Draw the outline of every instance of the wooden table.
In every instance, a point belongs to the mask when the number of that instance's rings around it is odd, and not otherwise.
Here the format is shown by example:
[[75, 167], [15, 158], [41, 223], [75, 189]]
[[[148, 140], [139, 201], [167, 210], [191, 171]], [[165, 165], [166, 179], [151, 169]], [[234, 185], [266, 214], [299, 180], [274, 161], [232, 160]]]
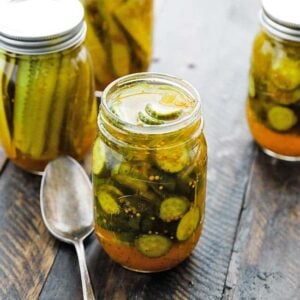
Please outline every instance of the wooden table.
[[[250, 51], [253, 38], [258, 29], [259, 0], [156, 0], [155, 47], [152, 71], [166, 72], [185, 78], [197, 87], [203, 99], [206, 130], [209, 148], [209, 163], [206, 217], [204, 234], [190, 258], [173, 270], [158, 274], [138, 274], [125, 270], [110, 260], [93, 236], [86, 242], [86, 253], [89, 271], [97, 299], [269, 299], [275, 300], [300, 299], [300, 165], [276, 161], [261, 153], [253, 143], [245, 122], [244, 107], [247, 90], [247, 78]], [[82, 299], [82, 294], [77, 260], [73, 247], [57, 242], [46, 230], [41, 219], [39, 204], [39, 193], [40, 177], [25, 173], [6, 160], [0, 150], [0, 299]]]

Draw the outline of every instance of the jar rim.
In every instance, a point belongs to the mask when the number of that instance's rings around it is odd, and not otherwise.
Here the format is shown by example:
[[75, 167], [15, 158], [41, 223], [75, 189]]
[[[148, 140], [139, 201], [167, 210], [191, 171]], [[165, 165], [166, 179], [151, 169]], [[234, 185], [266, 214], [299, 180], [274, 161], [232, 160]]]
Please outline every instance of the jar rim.
[[[138, 134], [145, 134], [150, 135], [171, 133], [190, 125], [197, 119], [201, 119], [201, 133], [203, 130], [204, 124], [203, 119], [201, 98], [197, 90], [187, 81], [182, 79], [165, 73], [147, 72], [141, 72], [127, 75], [119, 78], [112, 82], [106, 87], [101, 95], [101, 102], [98, 117], [98, 127], [101, 128], [101, 121], [102, 109], [104, 114], [108, 116], [109, 119], [114, 121], [121, 125], [121, 128], [131, 133]], [[109, 93], [114, 89], [120, 88], [126, 85], [140, 82], [168, 84], [188, 94], [189, 97], [194, 100], [196, 104], [190, 114], [179, 120], [171, 123], [167, 123], [157, 126], [141, 126], [127, 122], [121, 119], [108, 108], [108, 101]]]

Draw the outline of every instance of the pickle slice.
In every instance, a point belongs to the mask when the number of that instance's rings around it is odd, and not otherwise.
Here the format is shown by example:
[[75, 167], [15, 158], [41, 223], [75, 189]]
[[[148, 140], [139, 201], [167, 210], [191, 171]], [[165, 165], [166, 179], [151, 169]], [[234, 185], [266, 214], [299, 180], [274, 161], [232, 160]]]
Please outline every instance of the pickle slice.
[[188, 150], [183, 146], [180, 146], [173, 149], [165, 149], [157, 150], [157, 151], [154, 158], [157, 166], [162, 170], [171, 173], [175, 173], [179, 172], [185, 168], [190, 163], [190, 159]]
[[171, 197], [166, 199], [161, 203], [160, 210], [160, 217], [163, 221], [168, 222], [175, 221], [179, 219], [185, 214], [189, 207], [189, 202], [186, 198], [182, 197]]
[[144, 112], [139, 112], [138, 115], [138, 121], [139, 121], [145, 124], [150, 125], [161, 125], [165, 123], [161, 120], [159, 120], [150, 116], [146, 115]]
[[103, 171], [105, 169], [106, 161], [105, 145], [104, 144], [101, 140], [100, 138], [97, 138], [94, 144], [93, 149], [92, 168], [94, 174], [96, 175], [100, 175]]
[[178, 118], [182, 113], [182, 109], [178, 109], [167, 111], [160, 111], [156, 109], [155, 110], [151, 104], [147, 104], [145, 108], [145, 111], [153, 118], [161, 120], [173, 120]]
[[101, 185], [99, 190], [101, 191], [105, 191], [113, 196], [113, 197], [118, 198], [122, 197], [123, 195], [122, 191], [115, 187], [115, 186], [108, 184], [103, 184]]
[[98, 193], [97, 197], [102, 209], [105, 213], [110, 215], [119, 214], [121, 210], [121, 209], [117, 202], [115, 197], [110, 193], [104, 190], [100, 190]]
[[285, 90], [293, 90], [299, 86], [300, 84], [300, 61], [294, 60], [290, 58], [288, 58], [285, 54], [281, 53], [280, 54], [274, 61], [271, 72], [271, 79], [274, 84], [280, 89]]
[[162, 256], [168, 253], [171, 248], [172, 244], [171, 240], [168, 239], [168, 238], [161, 235], [141, 235], [135, 242], [135, 244], [139, 252], [140, 252], [144, 255], [150, 258], [157, 258]]
[[196, 229], [200, 221], [200, 210], [198, 207], [194, 207], [189, 210], [189, 212], [184, 215], [179, 223], [178, 228], [177, 226], [176, 236], [179, 241], [184, 241], [191, 237], [194, 232]]
[[294, 104], [300, 101], [300, 88], [298, 87], [297, 89], [289, 91], [280, 89], [277, 87], [275, 85], [272, 81], [269, 81], [267, 86], [267, 90], [268, 94], [272, 99], [275, 102], [279, 104], [286, 105]]
[[267, 115], [268, 119], [269, 122], [272, 128], [279, 131], [285, 131], [289, 130], [297, 123], [298, 119], [294, 111], [289, 108], [280, 106], [274, 106], [269, 110]]
[[146, 173], [146, 168], [147, 167], [142, 164], [140, 165], [136, 165], [128, 163], [122, 163], [120, 164], [115, 166], [113, 170], [112, 171], [112, 178], [118, 182], [119, 184], [124, 186], [136, 192], [145, 192], [148, 190], [148, 186], [145, 180], [147, 177]]

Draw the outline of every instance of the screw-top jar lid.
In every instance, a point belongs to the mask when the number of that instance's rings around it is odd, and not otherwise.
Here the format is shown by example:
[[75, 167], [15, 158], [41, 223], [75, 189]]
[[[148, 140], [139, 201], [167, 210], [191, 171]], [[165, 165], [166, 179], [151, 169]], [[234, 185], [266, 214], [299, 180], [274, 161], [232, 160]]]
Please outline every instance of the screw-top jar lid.
[[86, 26], [84, 20], [84, 10], [82, 5], [79, 0], [0, 0], [0, 48], [12, 52], [20, 54], [28, 54], [33, 55], [57, 52], [71, 47], [83, 41], [86, 33]]
[[280, 38], [293, 41], [300, 42], [300, 20], [299, 16], [300, 10], [300, 0], [262, 0], [262, 5], [261, 22], [265, 29], [272, 34]]

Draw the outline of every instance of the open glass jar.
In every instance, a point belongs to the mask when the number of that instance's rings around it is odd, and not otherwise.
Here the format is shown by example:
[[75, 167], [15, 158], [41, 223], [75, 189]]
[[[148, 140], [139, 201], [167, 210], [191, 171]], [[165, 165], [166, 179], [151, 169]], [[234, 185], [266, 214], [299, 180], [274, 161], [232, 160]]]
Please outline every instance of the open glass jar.
[[249, 126], [254, 138], [266, 153], [276, 158], [293, 161], [300, 160], [300, 23], [299, 19], [300, 1], [284, 1], [262, 0], [263, 8], [261, 15], [261, 22], [262, 26], [261, 30], [256, 37], [253, 48], [249, 81], [249, 91], [247, 105], [247, 114]]
[[86, 21], [88, 26], [87, 39], [86, 43], [91, 54], [94, 65], [96, 84], [97, 89], [102, 91], [110, 82], [119, 77], [132, 73], [146, 71], [150, 63], [152, 50], [152, 35], [153, 13], [153, 0], [85, 0], [86, 12]]
[[157, 272], [172, 268], [187, 258], [196, 245], [201, 234], [204, 217], [207, 158], [207, 148], [203, 130], [203, 122], [200, 104], [200, 98], [196, 90], [184, 81], [167, 75], [152, 73], [141, 73], [126, 76], [115, 81], [104, 90], [98, 118], [99, 133], [93, 148], [93, 177], [95, 220], [95, 232], [104, 249], [113, 260], [129, 269], [142, 272]]
[[29, 0], [25, 1], [2, 1], [0, 9], [0, 135], [1, 141], [8, 157], [18, 165], [26, 170], [34, 172], [42, 171], [47, 163], [61, 154], [68, 154], [77, 159], [81, 159], [90, 147], [96, 134], [96, 119], [97, 109], [94, 94], [94, 81], [90, 58], [84, 43], [86, 28], [84, 20], [84, 9], [79, 1], [67, 0], [56, 1], [52, 0]]

